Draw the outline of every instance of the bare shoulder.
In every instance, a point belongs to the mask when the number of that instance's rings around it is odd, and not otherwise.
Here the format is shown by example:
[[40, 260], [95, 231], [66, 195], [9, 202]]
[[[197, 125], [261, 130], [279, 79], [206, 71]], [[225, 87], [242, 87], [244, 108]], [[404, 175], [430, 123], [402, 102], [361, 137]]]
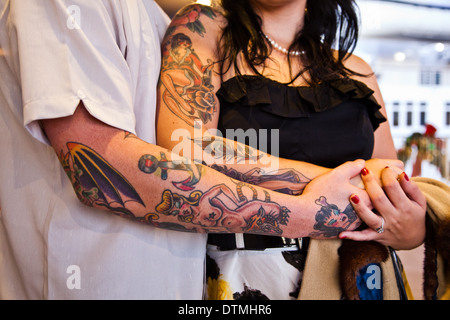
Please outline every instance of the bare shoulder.
[[344, 61], [344, 66], [349, 69], [355, 72], [363, 75], [370, 76], [374, 73], [371, 67], [367, 62], [357, 55], [351, 54]]
[[355, 75], [351, 75], [351, 78], [362, 82], [366, 84], [370, 88], [375, 91], [377, 98], [379, 98], [377, 92], [378, 94], [379, 89], [377, 80], [376, 75], [372, 68], [365, 60], [358, 56], [351, 53], [343, 62], [345, 67], [350, 70], [358, 74]]
[[[380, 90], [378, 82], [377, 77], [371, 66], [365, 60], [358, 56], [354, 54], [350, 54], [344, 59], [343, 63], [346, 68], [356, 73], [349, 76], [353, 79], [361, 82], [374, 91], [374, 96], [380, 105], [384, 106], [382, 95]], [[337, 58], [338, 52], [334, 51], [335, 58]]]
[[[373, 96], [381, 107], [380, 112], [387, 118], [388, 118], [382, 94], [378, 82], [377, 77], [371, 66], [362, 58], [355, 55], [350, 55], [344, 62], [345, 67], [361, 75], [352, 75], [351, 77], [356, 80], [360, 81], [374, 91]], [[380, 127], [375, 132], [375, 144], [372, 157], [376, 158], [395, 159], [396, 157], [396, 152], [389, 126], [389, 122], [380, 123]]]

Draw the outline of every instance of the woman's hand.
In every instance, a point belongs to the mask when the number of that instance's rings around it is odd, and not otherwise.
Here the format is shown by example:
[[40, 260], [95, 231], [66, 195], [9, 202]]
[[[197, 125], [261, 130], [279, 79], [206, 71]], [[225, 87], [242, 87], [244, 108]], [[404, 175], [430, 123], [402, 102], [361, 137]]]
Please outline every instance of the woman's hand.
[[[373, 174], [373, 177], [380, 186], [381, 184], [381, 172], [388, 166], [391, 168], [399, 175], [403, 172], [404, 168], [404, 164], [402, 161], [395, 159], [377, 159], [373, 159], [367, 160], [365, 165], [368, 170]], [[352, 179], [352, 184], [356, 185], [365, 190], [364, 184], [360, 175]]]
[[341, 239], [349, 239], [357, 241], [368, 241], [373, 240], [396, 249], [412, 249], [422, 244], [425, 238], [425, 225], [426, 199], [415, 183], [409, 180], [408, 176], [404, 172], [399, 175], [394, 169], [387, 167], [380, 174], [381, 185], [377, 182], [377, 178], [366, 168], [362, 170], [361, 174], [366, 190], [370, 197], [375, 210], [373, 211], [359, 199], [356, 194], [351, 196], [350, 199], [356, 212], [369, 228], [361, 231], [345, 231], [340, 234]]

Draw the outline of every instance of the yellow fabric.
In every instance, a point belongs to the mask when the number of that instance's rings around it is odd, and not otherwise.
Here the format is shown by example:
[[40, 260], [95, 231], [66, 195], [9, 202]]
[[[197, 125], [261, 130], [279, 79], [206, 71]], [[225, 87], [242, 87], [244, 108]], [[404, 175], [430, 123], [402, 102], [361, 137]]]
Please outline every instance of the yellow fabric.
[[408, 300], [415, 300], [413, 293], [410, 286], [404, 269], [402, 271], [402, 277], [404, 284], [405, 289]]

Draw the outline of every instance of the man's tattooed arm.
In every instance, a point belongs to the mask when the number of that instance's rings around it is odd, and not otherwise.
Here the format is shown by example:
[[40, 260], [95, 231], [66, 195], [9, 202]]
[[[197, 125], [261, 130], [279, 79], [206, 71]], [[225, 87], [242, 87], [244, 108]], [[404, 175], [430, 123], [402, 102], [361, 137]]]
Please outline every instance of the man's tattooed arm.
[[[166, 149], [144, 142], [135, 136], [105, 125], [93, 118], [81, 104], [74, 115], [70, 117], [44, 121], [44, 128], [57, 153], [63, 167], [73, 186], [77, 196], [84, 205], [106, 210], [124, 217], [160, 228], [189, 232], [250, 233], [291, 237], [300, 237], [307, 236], [314, 231], [314, 216], [317, 210], [313, 199], [319, 198], [312, 192], [298, 197], [282, 194], [230, 178], [206, 166], [188, 161], [181, 161]], [[318, 185], [326, 184], [319, 181]]]
[[[163, 150], [158, 157], [148, 154], [141, 156], [138, 162], [138, 168], [144, 175], [155, 175], [155, 179], [167, 180], [171, 181], [173, 188], [160, 189], [160, 199], [153, 205], [147, 206], [144, 201], [130, 182], [102, 156], [94, 150], [82, 143], [68, 142], [67, 147], [67, 153], [62, 150], [59, 154], [59, 158], [64, 169], [72, 183], [78, 197], [85, 205], [105, 208], [121, 216], [147, 223], [157, 227], [167, 228], [181, 231], [202, 232], [234, 232], [259, 233], [271, 235], [283, 235], [282, 227], [288, 224], [290, 211], [285, 207], [271, 200], [268, 192], [261, 192], [254, 187], [244, 183], [236, 181], [231, 183], [231, 187], [225, 183], [216, 184], [206, 191], [196, 188], [202, 176], [202, 165], [169, 160]], [[181, 181], [174, 181], [170, 176], [175, 172], [181, 172], [188, 173], [189, 177]], [[148, 211], [142, 216], [136, 215], [129, 203], [139, 206], [143, 209]], [[248, 198], [244, 189], [250, 192], [251, 198]], [[264, 198], [259, 199], [260, 192]]]
[[318, 230], [311, 234], [312, 237], [318, 237], [333, 238], [338, 236], [342, 232], [359, 226], [360, 222], [356, 213], [351, 204], [347, 205], [343, 212], [340, 210], [337, 205], [328, 203], [326, 198], [322, 196], [314, 202], [321, 207], [315, 217], [316, 222], [314, 226], [314, 230]]

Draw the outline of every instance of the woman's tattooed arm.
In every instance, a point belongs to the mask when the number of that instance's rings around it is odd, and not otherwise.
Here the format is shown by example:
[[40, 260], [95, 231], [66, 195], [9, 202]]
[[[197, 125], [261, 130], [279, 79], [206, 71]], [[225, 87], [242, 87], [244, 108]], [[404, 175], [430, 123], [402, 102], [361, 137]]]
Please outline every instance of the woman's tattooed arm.
[[206, 31], [201, 18], [215, 19], [216, 15], [210, 7], [200, 5], [196, 5], [188, 6], [178, 13], [171, 23], [165, 36], [162, 47], [162, 69], [159, 87], [162, 102], [172, 114], [183, 121], [189, 126], [194, 126], [195, 120], [200, 120], [205, 124], [211, 121], [217, 110], [217, 103], [212, 82], [212, 74], [213, 62], [208, 58], [204, 63], [200, 58], [193, 46], [192, 37], [204, 38]]
[[[206, 156], [202, 158], [202, 162], [214, 169], [234, 179], [276, 191], [292, 195], [298, 195], [302, 193], [305, 187], [311, 180], [294, 168], [280, 168], [280, 159], [267, 154], [249, 146], [231, 140], [227, 140], [219, 137], [208, 137], [204, 139], [194, 141], [195, 146], [200, 147]], [[260, 167], [258, 162], [271, 163], [269, 169]], [[209, 161], [205, 162], [204, 159], [212, 159], [213, 162]]]

